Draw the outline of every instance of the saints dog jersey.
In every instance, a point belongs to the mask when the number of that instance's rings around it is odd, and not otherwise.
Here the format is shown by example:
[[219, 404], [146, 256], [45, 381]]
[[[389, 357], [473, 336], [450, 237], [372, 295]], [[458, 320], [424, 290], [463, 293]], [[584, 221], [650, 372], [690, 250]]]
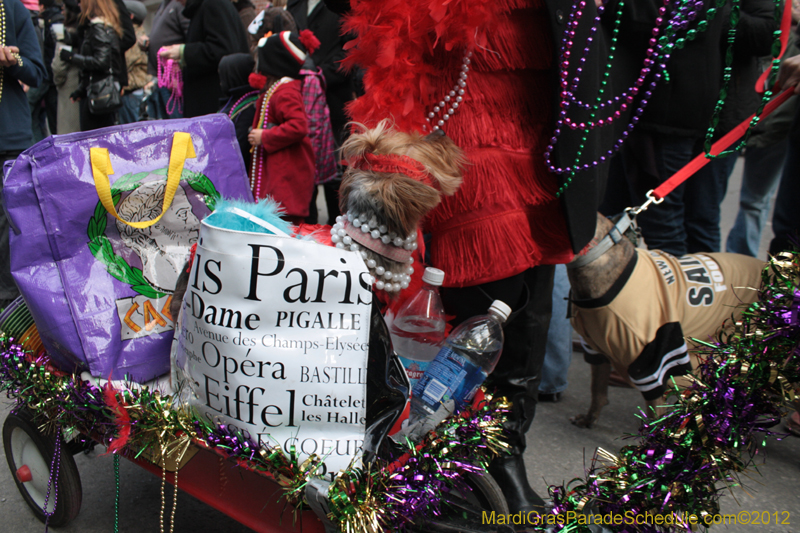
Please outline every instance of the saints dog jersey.
[[[605, 356], [621, 373], [626, 371], [632, 382], [649, 401], [664, 394], [669, 377], [687, 374], [692, 370], [685, 339], [711, 340], [726, 320], [741, 315], [742, 305], [756, 301], [764, 263], [752, 257], [735, 254], [717, 253], [688, 255], [678, 258], [664, 252], [636, 249], [636, 253], [609, 291], [601, 297], [589, 300], [573, 300], [572, 324], [595, 354]], [[589, 355], [586, 361], [599, 363]]]

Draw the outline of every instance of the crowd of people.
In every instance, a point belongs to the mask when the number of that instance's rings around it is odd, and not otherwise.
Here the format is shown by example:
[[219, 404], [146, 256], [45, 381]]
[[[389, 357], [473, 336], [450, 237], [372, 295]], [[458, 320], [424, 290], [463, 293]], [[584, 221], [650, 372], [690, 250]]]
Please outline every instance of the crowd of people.
[[[732, 63], [726, 61], [730, 15], [709, 19], [706, 30], [671, 55], [665, 76], [651, 89], [630, 100], [627, 119], [638, 124], [630, 133], [618, 119], [614, 127], [575, 132], [564, 126], [555, 149], [549, 146], [555, 122], [564, 114], [554, 105], [561, 89], [553, 82], [564, 60], [562, 36], [572, 0], [498, 1], [493, 8], [496, 28], [462, 69], [471, 89], [446, 96], [462, 104], [440, 122], [443, 130], [466, 152], [469, 162], [461, 189], [433, 210], [426, 226], [430, 264], [447, 272], [442, 300], [456, 323], [486, 311], [491, 300], [500, 299], [512, 306], [503, 356], [491, 379], [514, 403], [508, 425], [513, 454], [495, 460], [490, 467], [514, 512], [541, 508], [544, 502], [528, 485], [522, 454], [538, 401], [557, 401], [566, 386], [573, 332], [564, 319], [569, 280], [552, 265], [568, 263], [591, 244], [597, 211], [610, 216], [644, 202], [647, 194], [757, 108], [761, 100], [754, 89], [779, 27], [773, 0], [741, 0]], [[348, 103], [363, 96], [392, 94], [394, 81], [376, 75], [387, 61], [345, 70], [342, 65], [355, 34], [343, 32], [344, 15], [368, 16], [370, 10], [353, 11], [350, 0], [287, 0], [258, 9], [248, 0], [164, 0], [153, 13], [137, 0], [3, 0], [0, 15], [0, 160], [7, 161], [47, 135], [83, 131], [146, 119], [190, 118], [222, 111], [232, 119], [254, 195], [278, 199], [291, 222], [329, 223], [339, 214], [337, 191], [341, 170], [334, 155], [347, 136], [349, 119], [369, 124], [376, 116], [401, 118], [415, 105], [438, 110], [437, 103], [366, 98], [348, 110]], [[741, 151], [745, 161], [739, 215], [727, 241], [727, 251], [756, 256], [772, 198], [776, 197], [771, 254], [796, 245], [800, 213], [793, 204], [800, 174], [800, 114], [793, 98], [756, 128]], [[638, 0], [617, 11], [617, 0], [586, 2], [572, 30], [575, 42], [593, 42], [573, 96], [587, 103], [609, 81], [609, 95], [623, 93], [649, 44], [654, 22], [664, 16], [663, 1]], [[737, 153], [715, 160], [638, 220], [647, 246], [675, 254], [721, 251], [720, 209]], [[111, 76], [122, 93], [121, 106], [109, 112], [93, 112], [89, 90]], [[7, 224], [2, 213], [0, 302], [6, 303], [17, 295], [8, 267]], [[800, 55], [792, 43], [786, 52], [778, 83], [800, 92]], [[174, 105], [174, 90], [158, 86], [158, 75], [169, 63], [182, 72], [182, 105]], [[453, 61], [437, 48], [417, 68], [450, 68]], [[599, 163], [579, 172], [552, 172], [572, 166], [581, 156]], [[329, 220], [318, 218], [316, 191], [324, 191]], [[607, 81], [603, 60], [614, 53], [618, 66]], [[433, 93], [447, 95], [453, 80], [444, 77]], [[612, 13], [619, 13], [624, 31], [616, 32]], [[618, 138], [625, 141], [617, 152], [605, 154]], [[601, 7], [604, 19], [598, 28], [591, 25]], [[800, 19], [800, 3], [793, 1], [794, 21]], [[719, 105], [724, 82], [727, 99]]]

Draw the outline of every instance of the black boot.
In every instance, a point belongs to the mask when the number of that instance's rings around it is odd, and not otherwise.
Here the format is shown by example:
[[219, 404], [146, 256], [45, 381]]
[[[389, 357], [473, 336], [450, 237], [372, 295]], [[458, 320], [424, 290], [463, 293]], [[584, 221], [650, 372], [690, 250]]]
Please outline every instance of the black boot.
[[525, 273], [526, 297], [518, 306], [515, 316], [509, 319], [505, 328], [505, 341], [501, 358], [490, 378], [491, 385], [495, 385], [497, 394], [508, 398], [512, 403], [504, 428], [511, 455], [501, 454], [490, 463], [488, 471], [496, 480], [505, 496], [511, 513], [534, 511], [544, 513], [544, 501], [531, 487], [528, 481], [523, 455], [526, 448], [526, 435], [534, 418], [551, 311], [554, 266], [532, 268]]
[[515, 309], [504, 328], [505, 338], [502, 356], [487, 382], [488, 390], [494, 389], [497, 396], [504, 396], [513, 403], [503, 428], [512, 455], [502, 454], [490, 463], [488, 471], [496, 480], [505, 496], [511, 513], [535, 511], [544, 512], [544, 501], [533, 490], [528, 482], [522, 455], [526, 447], [525, 435], [534, 417], [552, 305], [553, 278], [555, 267], [549, 265], [535, 267], [517, 276], [503, 280], [465, 288], [447, 289], [442, 292], [446, 312], [457, 317], [455, 323], [459, 323], [469, 317], [484, 313], [494, 299], [500, 299]]
[[535, 511], [541, 515], [545, 510], [545, 502], [531, 487], [528, 481], [524, 462], [522, 455], [501, 455], [494, 459], [489, 466], [488, 471], [500, 487], [506, 499], [511, 514], [521, 512], [525, 514], [531, 511]]

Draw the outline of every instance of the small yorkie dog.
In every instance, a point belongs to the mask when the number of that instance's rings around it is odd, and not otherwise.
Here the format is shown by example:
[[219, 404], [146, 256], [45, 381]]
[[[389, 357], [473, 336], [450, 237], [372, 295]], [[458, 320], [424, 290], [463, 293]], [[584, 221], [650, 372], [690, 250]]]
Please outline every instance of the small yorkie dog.
[[411, 272], [412, 253], [417, 247], [417, 230], [423, 218], [439, 203], [441, 195], [453, 195], [463, 180], [461, 171], [466, 161], [461, 150], [440, 130], [428, 135], [396, 131], [387, 119], [371, 129], [356, 123], [358, 130], [342, 145], [342, 157], [347, 166], [340, 189], [340, 208], [343, 215], [338, 218], [331, 231], [333, 243], [338, 247], [360, 252], [376, 280], [375, 287], [393, 293], [408, 287]]

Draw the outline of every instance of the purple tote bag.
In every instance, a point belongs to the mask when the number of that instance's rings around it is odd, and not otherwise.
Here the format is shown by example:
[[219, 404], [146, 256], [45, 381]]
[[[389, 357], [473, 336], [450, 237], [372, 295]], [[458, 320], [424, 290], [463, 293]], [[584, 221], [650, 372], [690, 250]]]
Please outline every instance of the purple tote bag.
[[[211, 115], [200, 118], [143, 122], [47, 138], [22, 153], [5, 176], [4, 200], [11, 224], [11, 271], [32, 314], [44, 345], [55, 363], [64, 370], [89, 370], [94, 376], [143, 382], [169, 371], [169, 355], [173, 332], [169, 306], [172, 291], [192, 245], [197, 239], [200, 221], [218, 196], [253, 201], [232, 123], [225, 115]], [[111, 193], [105, 204], [126, 221], [149, 221], [164, 213], [158, 221], [144, 228], [134, 228], [116, 219], [99, 199], [95, 181], [97, 165], [96, 154], [105, 154]], [[183, 146], [187, 137], [178, 132], [189, 133], [191, 146], [182, 167], [172, 171], [174, 194], [166, 209], [161, 208], [170, 194], [167, 178], [173, 144]]]

